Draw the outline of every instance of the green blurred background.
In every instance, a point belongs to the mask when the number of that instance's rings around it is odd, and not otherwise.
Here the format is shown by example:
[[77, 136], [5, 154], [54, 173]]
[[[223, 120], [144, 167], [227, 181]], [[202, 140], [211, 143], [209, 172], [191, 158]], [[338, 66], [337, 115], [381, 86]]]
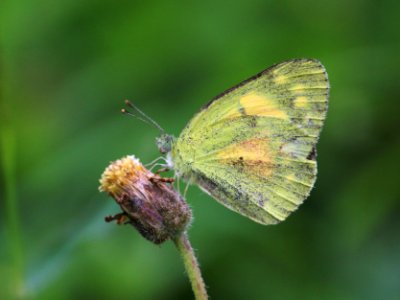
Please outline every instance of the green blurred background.
[[193, 297], [179, 256], [172, 243], [156, 246], [144, 240], [132, 228], [106, 224], [102, 217], [119, 211], [117, 205], [97, 190], [99, 176], [110, 161], [132, 153], [147, 163], [159, 155], [154, 143], [157, 131], [134, 119], [119, 115], [124, 99], [130, 99], [176, 136], [196, 111], [215, 95], [271, 65], [292, 58], [307, 57], [320, 59], [328, 70], [332, 89], [328, 117], [318, 146], [319, 177], [309, 200], [285, 222], [277, 226], [262, 226], [228, 210], [193, 186], [187, 196], [195, 217], [190, 236], [200, 261], [211, 299], [400, 299], [400, 140], [399, 135], [400, 1], [256, 1], [95, 1], [1, 0], [0, 5], [1, 170], [0, 243], [0, 299], [189, 299]]

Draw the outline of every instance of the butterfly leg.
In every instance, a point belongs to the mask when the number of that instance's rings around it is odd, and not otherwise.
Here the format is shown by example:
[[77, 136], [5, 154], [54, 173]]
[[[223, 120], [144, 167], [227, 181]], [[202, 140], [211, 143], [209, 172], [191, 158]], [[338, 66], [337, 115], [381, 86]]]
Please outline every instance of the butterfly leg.
[[175, 177], [176, 183], [176, 189], [177, 189], [179, 193], [181, 193], [180, 186], [180, 179], [175, 173], [174, 179]]
[[167, 167], [167, 165], [158, 163], [156, 164], [154, 164], [149, 170], [151, 171], [156, 167], [158, 166], [163, 168], [162, 169], [168, 168]]
[[155, 176], [150, 177], [150, 181], [152, 181], [154, 183], [162, 182], [165, 183], [172, 183], [176, 180], [174, 178], [170, 178], [162, 177], [157, 174], [153, 175]]
[[118, 225], [124, 224], [128, 224], [129, 223], [129, 219], [128, 215], [124, 212], [120, 213], [119, 213], [113, 216], [106, 216], [105, 219], [106, 222], [111, 222], [115, 220], [116, 220]]
[[168, 172], [170, 169], [166, 167], [159, 169], [154, 173], [157, 175], [158, 175], [163, 172]]
[[164, 161], [166, 164], [166, 160], [165, 157], [161, 156], [159, 157], [158, 157], [154, 160], [149, 163], [145, 164], [146, 167], [152, 166], [157, 162], [160, 160]]
[[185, 187], [184, 194], [183, 193], [183, 198], [186, 198], [186, 195], [189, 187], [191, 183], [192, 182], [188, 181]]

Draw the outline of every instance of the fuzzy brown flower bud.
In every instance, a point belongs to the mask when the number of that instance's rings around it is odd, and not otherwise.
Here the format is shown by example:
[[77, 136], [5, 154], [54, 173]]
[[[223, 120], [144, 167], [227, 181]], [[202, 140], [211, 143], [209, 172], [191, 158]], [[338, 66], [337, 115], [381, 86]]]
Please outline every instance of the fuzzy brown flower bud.
[[107, 193], [114, 198], [121, 208], [123, 212], [112, 217], [107, 217], [105, 221], [117, 220], [118, 224], [124, 223], [133, 225], [139, 231], [142, 236], [156, 244], [160, 244], [170, 238], [173, 238], [185, 231], [191, 220], [191, 212], [187, 204], [179, 193], [169, 184], [172, 180], [168, 178], [163, 178], [153, 173], [145, 168], [135, 156], [127, 156], [110, 164], [101, 176], [99, 190]]

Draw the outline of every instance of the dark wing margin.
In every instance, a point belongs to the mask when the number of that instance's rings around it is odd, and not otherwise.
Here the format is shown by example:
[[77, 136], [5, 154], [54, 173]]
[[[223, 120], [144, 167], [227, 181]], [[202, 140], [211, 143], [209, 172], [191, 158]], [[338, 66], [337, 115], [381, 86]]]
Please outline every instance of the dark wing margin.
[[201, 107], [200, 111], [201, 111], [208, 108], [213, 102], [221, 98], [225, 95], [239, 88], [252, 81], [257, 79], [270, 71], [278, 66], [292, 62], [301, 62], [310, 61], [315, 62], [319, 64], [321, 64], [319, 60], [315, 59], [301, 58], [297, 59], [293, 59], [277, 63], [271, 66], [243, 81], [224, 91], [213, 98], [211, 100]]

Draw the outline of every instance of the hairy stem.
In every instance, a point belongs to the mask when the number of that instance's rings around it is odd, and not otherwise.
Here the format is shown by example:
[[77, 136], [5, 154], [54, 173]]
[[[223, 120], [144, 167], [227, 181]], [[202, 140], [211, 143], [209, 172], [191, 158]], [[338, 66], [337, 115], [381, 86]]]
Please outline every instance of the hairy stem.
[[182, 257], [186, 271], [190, 280], [195, 297], [196, 300], [207, 300], [208, 298], [207, 292], [205, 286], [201, 273], [197, 260], [186, 233], [182, 233], [182, 234], [173, 240]]

